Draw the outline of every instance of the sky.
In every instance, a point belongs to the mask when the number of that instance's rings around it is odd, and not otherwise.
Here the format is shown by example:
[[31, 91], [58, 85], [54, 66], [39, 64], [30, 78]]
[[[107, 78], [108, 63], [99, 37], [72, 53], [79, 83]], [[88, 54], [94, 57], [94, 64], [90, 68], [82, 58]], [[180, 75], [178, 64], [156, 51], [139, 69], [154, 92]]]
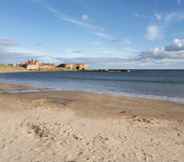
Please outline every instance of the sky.
[[94, 0], [6, 0], [1, 0], [0, 11], [0, 63], [10, 63], [15, 64], [31, 58], [46, 62], [59, 64], [62, 63], [85, 63], [89, 64], [91, 68], [126, 68], [149, 69], [184, 69], [184, 0]]

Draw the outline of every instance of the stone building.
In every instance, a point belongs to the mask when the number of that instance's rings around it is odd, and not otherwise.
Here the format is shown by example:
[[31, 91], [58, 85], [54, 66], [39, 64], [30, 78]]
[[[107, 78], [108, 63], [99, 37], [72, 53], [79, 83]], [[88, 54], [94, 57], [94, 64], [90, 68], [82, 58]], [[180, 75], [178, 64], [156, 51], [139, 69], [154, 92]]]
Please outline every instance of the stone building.
[[53, 64], [48, 64], [42, 63], [36, 60], [32, 60], [34, 59], [30, 60], [29, 60], [21, 64], [18, 65], [21, 67], [23, 67], [27, 69], [28, 70], [53, 70], [57, 67]]
[[61, 67], [65, 69], [72, 70], [87, 70], [88, 69], [88, 65], [86, 64], [61, 64], [57, 66], [60, 67]]

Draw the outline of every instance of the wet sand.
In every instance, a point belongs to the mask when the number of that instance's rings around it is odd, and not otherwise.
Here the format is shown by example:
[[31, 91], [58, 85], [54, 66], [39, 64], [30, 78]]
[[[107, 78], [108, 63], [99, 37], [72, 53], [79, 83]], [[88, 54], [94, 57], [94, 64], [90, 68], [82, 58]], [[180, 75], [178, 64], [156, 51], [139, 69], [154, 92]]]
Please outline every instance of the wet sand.
[[[87, 162], [134, 162], [156, 162], [160, 161], [167, 162], [184, 162], [184, 105], [170, 102], [118, 96], [110, 96], [110, 95], [81, 92], [63, 91], [57, 92], [37, 92], [12, 94], [6, 93], [0, 94], [0, 162]], [[13, 88], [11, 89], [19, 88], [15, 85], [6, 85], [0, 84], [0, 89]]]

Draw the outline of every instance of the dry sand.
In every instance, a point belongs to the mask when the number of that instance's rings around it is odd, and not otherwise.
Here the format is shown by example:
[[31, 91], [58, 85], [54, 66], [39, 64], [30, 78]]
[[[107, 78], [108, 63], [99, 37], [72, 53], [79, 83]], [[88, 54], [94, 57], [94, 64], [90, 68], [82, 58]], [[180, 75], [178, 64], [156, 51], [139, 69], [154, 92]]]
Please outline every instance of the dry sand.
[[[62, 92], [40, 92], [20, 94], [10, 94], [6, 93], [0, 94], [0, 162], [91, 162], [184, 162], [184, 105], [168, 102], [164, 102], [153, 100], [147, 100], [136, 98], [121, 97], [80, 92], [70, 92], [64, 91]], [[0, 89], [7, 88], [1, 84]]]

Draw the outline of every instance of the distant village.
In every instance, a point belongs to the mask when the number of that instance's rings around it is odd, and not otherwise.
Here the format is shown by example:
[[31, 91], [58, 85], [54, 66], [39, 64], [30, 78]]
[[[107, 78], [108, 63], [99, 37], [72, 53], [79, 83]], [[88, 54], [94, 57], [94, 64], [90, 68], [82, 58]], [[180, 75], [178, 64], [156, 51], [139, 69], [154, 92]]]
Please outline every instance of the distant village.
[[28, 61], [18, 64], [16, 64], [16, 67], [21, 67], [27, 69], [25, 70], [34, 71], [51, 71], [64, 70], [79, 71], [83, 71], [88, 70], [89, 66], [86, 64], [60, 64], [58, 65], [46, 63], [41, 62], [37, 60], [32, 59], [30, 60], [26, 60]]

